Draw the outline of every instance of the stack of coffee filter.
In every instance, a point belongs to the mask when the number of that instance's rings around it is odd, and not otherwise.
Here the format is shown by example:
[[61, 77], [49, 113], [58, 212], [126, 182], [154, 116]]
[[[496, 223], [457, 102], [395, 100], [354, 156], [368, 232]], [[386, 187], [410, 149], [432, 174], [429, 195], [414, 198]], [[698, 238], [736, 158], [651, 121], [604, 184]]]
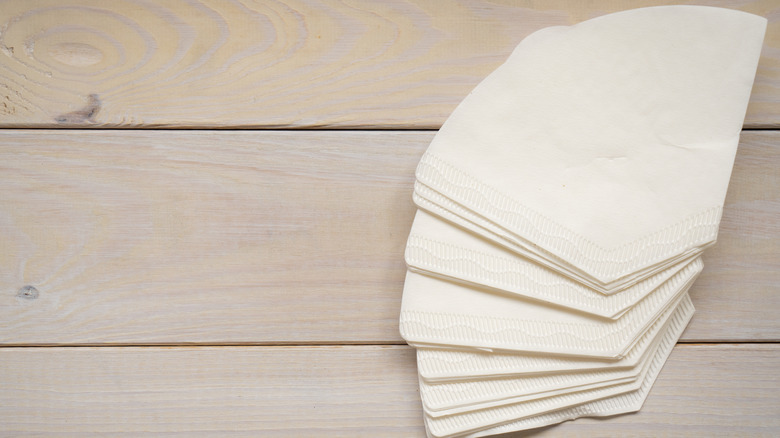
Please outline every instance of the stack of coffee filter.
[[413, 197], [418, 208], [406, 249], [407, 272], [400, 322], [401, 336], [417, 350], [420, 389], [427, 432], [431, 437], [483, 436], [543, 426], [585, 416], [606, 416], [638, 410], [694, 311], [687, 292], [703, 267], [700, 256], [716, 239], [724, 200], [762, 44], [767, 20], [744, 12], [709, 7], [673, 6], [644, 8], [603, 16], [569, 27], [549, 27], [527, 37], [504, 64], [491, 74], [460, 104], [435, 137], [419, 163]]

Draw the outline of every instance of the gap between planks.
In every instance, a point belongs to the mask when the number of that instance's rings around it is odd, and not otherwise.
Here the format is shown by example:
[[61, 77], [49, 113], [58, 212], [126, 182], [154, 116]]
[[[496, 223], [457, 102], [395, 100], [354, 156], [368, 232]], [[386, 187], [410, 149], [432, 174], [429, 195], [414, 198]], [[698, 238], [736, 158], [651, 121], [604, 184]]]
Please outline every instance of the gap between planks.
[[[392, 347], [396, 346], [407, 347], [406, 343], [392, 342], [381, 343], [375, 342], [355, 342], [351, 343], [339, 342], [322, 342], [300, 343], [269, 342], [265, 343], [169, 343], [151, 344], [94, 343], [72, 344], [0, 344], [0, 349], [23, 348], [221, 348], [252, 347], [274, 348], [329, 347]], [[701, 340], [679, 340], [676, 345], [688, 347], [703, 346], [723, 346], [780, 345], [780, 340], [751, 340], [747, 341], [737, 340], [711, 341]]]
[[[126, 127], [122, 126], [114, 127], [105, 127], [90, 129], [78, 126], [70, 127], [56, 127], [52, 128], [44, 127], [1, 127], [0, 131], [93, 131], [97, 132], [104, 131], [114, 132], [119, 131], [156, 131], [165, 132], [208, 131], [231, 132], [310, 132], [314, 133], [318, 132], [329, 133], [347, 132], [351, 133], [358, 132], [398, 132], [411, 133], [415, 132], [426, 133], [436, 133], [440, 128], [436, 126], [425, 126], [411, 125], [407, 127], [393, 127], [362, 125], [355, 126], [315, 127], [300, 126], [280, 127], [249, 127], [245, 128], [228, 126], [224, 127], [211, 127], [191, 126], [171, 127], [137, 126]], [[778, 127], [766, 127], [746, 125], [742, 127], [742, 131], [750, 131], [767, 132], [780, 131]]]

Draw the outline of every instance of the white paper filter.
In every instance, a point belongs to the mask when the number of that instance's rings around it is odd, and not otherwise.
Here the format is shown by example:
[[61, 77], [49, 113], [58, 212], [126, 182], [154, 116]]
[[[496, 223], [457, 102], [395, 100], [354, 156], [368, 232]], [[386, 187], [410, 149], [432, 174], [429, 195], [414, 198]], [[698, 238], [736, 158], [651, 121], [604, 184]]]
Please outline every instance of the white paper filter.
[[[536, 427], [576, 418], [580, 412], [567, 409], [601, 400], [624, 395], [599, 406], [588, 407], [590, 416], [607, 415], [638, 410], [642, 404], [687, 322], [687, 318], [683, 318], [684, 323], [668, 327], [666, 332], [656, 349], [651, 360], [644, 364], [640, 377], [637, 382], [584, 391], [475, 411], [435, 418], [425, 415], [426, 428], [430, 436], [437, 438], [461, 436], [483, 436], [477, 432], [484, 431], [486, 435], [503, 432], [495, 429], [505, 425], [510, 429], [505, 432]], [[679, 305], [686, 308], [689, 316], [694, 311], [687, 293]], [[537, 417], [549, 412], [555, 413], [554, 418], [545, 420], [529, 421], [529, 417]], [[609, 406], [601, 414], [595, 407]]]
[[652, 358], [653, 353], [663, 337], [659, 336], [651, 343], [635, 367], [559, 373], [529, 374], [521, 374], [510, 377], [471, 379], [440, 383], [429, 383], [421, 378], [419, 383], [422, 402], [425, 413], [432, 417], [444, 416], [495, 407], [559, 395], [635, 382], [641, 373], [642, 365]]
[[672, 290], [651, 294], [617, 320], [612, 320], [574, 313], [552, 306], [489, 289], [479, 289], [407, 271], [403, 296], [400, 323], [400, 333], [409, 344], [415, 346], [428, 346], [432, 345], [494, 349], [614, 359], [624, 356], [641, 336], [670, 305], [669, 294], [679, 297], [688, 289], [703, 267], [698, 261], [686, 267], [659, 287]]
[[550, 27], [534, 33], [519, 44], [507, 61], [477, 86], [444, 123], [421, 160], [416, 173], [416, 180], [501, 229], [501, 235], [555, 270], [608, 292], [649, 276], [666, 267], [668, 261], [693, 256], [715, 241], [730, 173], [762, 45], [767, 19], [735, 10], [692, 6], [662, 6], [617, 12], [567, 27]]
[[648, 348], [644, 348], [641, 357], [629, 366], [580, 371], [544, 373], [521, 373], [499, 378], [463, 378], [452, 381], [431, 383], [420, 377], [420, 391], [424, 409], [427, 414], [434, 417], [477, 410], [573, 392], [633, 382], [640, 376], [644, 364], [651, 359], [660, 342], [670, 331], [683, 330], [693, 313], [693, 307], [686, 304], [688, 300], [682, 299], [679, 304], [672, 309], [672, 316], [658, 323], [663, 326], [660, 331], [655, 331]]
[[462, 381], [454, 383], [430, 384], [421, 379], [419, 383], [424, 412], [431, 417], [439, 417], [550, 397], [569, 393], [618, 385], [636, 381], [640, 370], [630, 370], [626, 371], [612, 371], [541, 375], [536, 375], [514, 378]]
[[480, 378], [494, 378], [544, 374], [634, 369], [656, 339], [660, 339], [668, 321], [680, 319], [684, 316], [679, 306], [666, 310], [650, 327], [624, 358], [617, 360], [609, 360], [523, 353], [492, 353], [456, 350], [440, 348], [435, 349], [425, 348], [417, 348], [417, 366], [421, 379], [432, 382], [450, 382]]
[[[668, 293], [673, 290], [658, 287], [686, 266], [691, 260], [675, 265], [617, 294], [605, 295], [519, 256], [488, 241], [423, 211], [417, 211], [406, 247], [405, 258], [410, 270], [451, 280], [486, 286], [579, 311], [615, 319], [655, 290]], [[673, 298], [671, 292], [667, 299]]]
[[585, 416], [606, 416], [638, 410], [694, 311], [687, 292], [703, 268], [701, 253], [716, 241], [722, 208], [768, 20], [742, 11], [698, 6], [657, 6], [606, 15], [574, 25], [545, 28], [522, 40], [507, 60], [465, 98], [440, 129], [417, 165], [413, 199], [419, 209], [407, 242], [405, 257], [408, 267], [400, 315], [400, 334], [416, 351], [426, 431], [430, 437], [478, 437], [540, 427]]
[[[531, 261], [548, 266], [551, 260], [557, 259], [554, 255], [548, 254], [544, 257], [535, 252], [529, 251], [523, 246], [518, 244], [507, 232], [489, 221], [425, 186], [418, 181], [414, 184], [415, 190], [412, 200], [422, 209], [466, 230], [479, 235]], [[637, 273], [624, 279], [620, 284], [616, 284], [607, 289], [601, 284], [588, 278], [579, 277], [577, 269], [564, 267], [558, 272], [561, 276], [571, 278], [587, 287], [606, 295], [616, 294], [634, 286], [652, 276], [656, 276], [677, 266], [681, 266], [700, 256], [704, 246], [668, 259], [655, 265], [647, 270]], [[652, 274], [649, 269], [653, 270]]]

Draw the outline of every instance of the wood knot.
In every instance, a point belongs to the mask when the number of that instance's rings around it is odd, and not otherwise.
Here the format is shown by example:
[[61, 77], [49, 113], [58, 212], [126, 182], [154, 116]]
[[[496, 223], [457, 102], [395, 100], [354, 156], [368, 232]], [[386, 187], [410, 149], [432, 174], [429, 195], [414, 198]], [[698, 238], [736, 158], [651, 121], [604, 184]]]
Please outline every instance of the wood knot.
[[64, 114], [61, 115], [55, 118], [55, 121], [62, 124], [74, 124], [81, 125], [95, 122], [94, 117], [100, 110], [101, 106], [101, 102], [97, 94], [90, 94], [88, 97], [87, 105], [80, 110]]
[[33, 300], [38, 298], [40, 293], [34, 286], [26, 285], [18, 290], [17, 297], [28, 300]]

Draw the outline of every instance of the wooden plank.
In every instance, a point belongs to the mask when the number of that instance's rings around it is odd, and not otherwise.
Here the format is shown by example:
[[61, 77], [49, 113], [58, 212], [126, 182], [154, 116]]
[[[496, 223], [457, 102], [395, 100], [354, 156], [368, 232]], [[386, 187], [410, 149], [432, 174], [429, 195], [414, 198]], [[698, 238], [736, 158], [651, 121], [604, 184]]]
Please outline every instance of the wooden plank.
[[602, 437], [606, 436], [657, 437], [662, 436], [689, 437], [776, 437], [780, 432], [780, 390], [780, 379], [775, 375], [780, 363], [780, 351], [777, 345], [678, 345], [667, 362], [639, 413], [602, 419], [582, 419], [543, 429], [531, 436], [538, 437], [583, 436]]
[[621, 0], [606, 2], [537, 1], [495, 2], [470, 0], [465, 2], [300, 0], [284, 2], [169, 1], [152, 2], [80, 0], [5, 1], [0, 9], [0, 127], [362, 127], [437, 128], [468, 92], [507, 57], [515, 45], [528, 34], [547, 26], [571, 24], [611, 12], [650, 5], [688, 3], [739, 9], [769, 18], [769, 28], [746, 123], [750, 127], [780, 127], [780, 5], [774, 0], [701, 0], [689, 1]]
[[[414, 211], [411, 190], [415, 165], [431, 134], [370, 132], [352, 133], [178, 132], [0, 131], [0, 171], [2, 232], [0, 317], [4, 322], [0, 341], [9, 343], [92, 342], [166, 343], [399, 341], [397, 321], [404, 272], [403, 249]], [[18, 297], [17, 290], [31, 284], [40, 292], [37, 300]]]
[[[403, 249], [414, 211], [411, 196], [414, 167], [434, 134], [414, 132], [358, 132], [62, 131], [0, 131], [0, 292], [0, 344], [354, 343], [401, 343], [397, 325], [404, 274]], [[706, 256], [704, 273], [691, 292], [698, 312], [683, 339], [688, 340], [780, 340], [776, 315], [780, 309], [780, 198], [780, 132], [743, 132], [717, 247]]]
[[48, 436], [129, 433], [134, 435], [231, 436], [263, 436], [278, 437], [301, 436], [419, 436], [422, 432], [413, 350], [400, 347], [279, 347], [267, 348], [245, 347], [213, 348], [38, 348], [0, 349], [0, 434], [43, 433]]
[[743, 132], [726, 198], [717, 244], [703, 255], [704, 271], [691, 289], [691, 296], [697, 312], [681, 339], [689, 342], [734, 341], [755, 339], [769, 341], [780, 341], [780, 325], [777, 321], [777, 311], [780, 307], [780, 147], [780, 132]]
[[[90, 436], [138, 435], [151, 436], [263, 436], [380, 437], [423, 436], [421, 407], [418, 394], [413, 349], [403, 346], [318, 347], [116, 348], [0, 348], [0, 431], [3, 435]], [[541, 430], [540, 436], [576, 435], [581, 436], [777, 436], [780, 432], [780, 380], [775, 373], [780, 365], [780, 348], [776, 345], [684, 345], [676, 347], [640, 413], [601, 420], [580, 420]]]

